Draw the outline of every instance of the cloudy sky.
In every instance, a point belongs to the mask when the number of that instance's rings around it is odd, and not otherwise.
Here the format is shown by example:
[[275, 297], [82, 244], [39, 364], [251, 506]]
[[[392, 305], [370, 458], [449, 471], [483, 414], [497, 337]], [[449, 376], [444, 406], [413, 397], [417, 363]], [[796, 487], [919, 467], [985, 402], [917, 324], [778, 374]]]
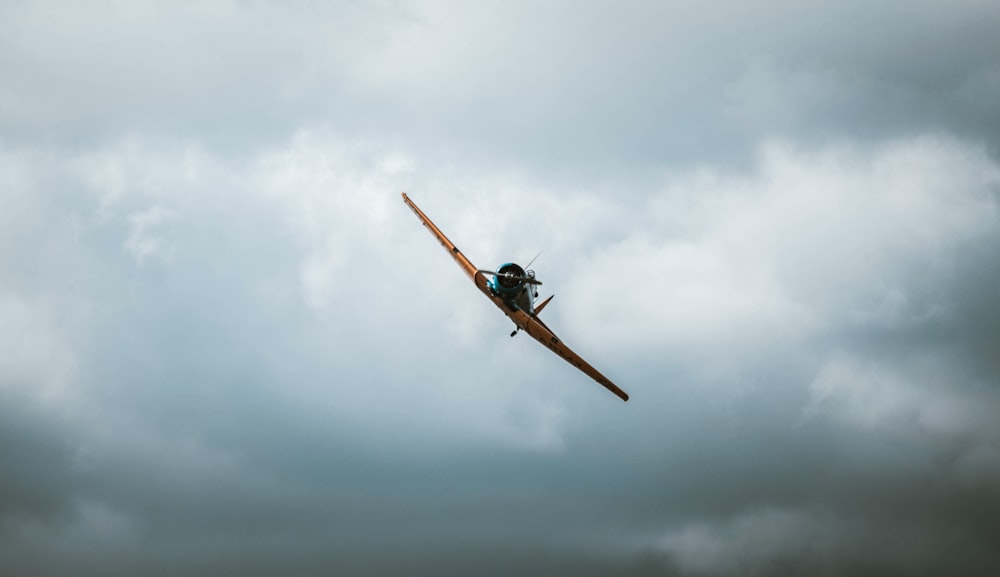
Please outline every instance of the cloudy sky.
[[[25, 575], [806, 575], [995, 575], [1000, 573], [1000, 22], [1000, 5], [977, 0], [860, 2], [511, 2], [37, 2], [2, 0], [0, 15], [0, 573]], [[543, 316], [564, 340], [633, 396], [625, 404], [522, 334], [475, 290], [401, 201], [402, 189], [483, 269], [543, 253], [534, 266], [554, 300]]]

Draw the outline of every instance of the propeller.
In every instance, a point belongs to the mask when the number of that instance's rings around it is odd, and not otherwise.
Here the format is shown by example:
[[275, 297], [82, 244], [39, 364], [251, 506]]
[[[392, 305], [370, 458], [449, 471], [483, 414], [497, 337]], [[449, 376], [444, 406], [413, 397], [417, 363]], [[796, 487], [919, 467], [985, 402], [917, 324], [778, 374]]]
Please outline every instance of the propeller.
[[531, 264], [541, 255], [543, 251], [541, 249], [528, 263], [524, 268], [526, 270], [530, 268]]
[[537, 280], [533, 277], [517, 275], [506, 273], [501, 274], [490, 270], [481, 269], [476, 272], [488, 275], [502, 277], [500, 278], [519, 280], [531, 285], [542, 285], [542, 282]]

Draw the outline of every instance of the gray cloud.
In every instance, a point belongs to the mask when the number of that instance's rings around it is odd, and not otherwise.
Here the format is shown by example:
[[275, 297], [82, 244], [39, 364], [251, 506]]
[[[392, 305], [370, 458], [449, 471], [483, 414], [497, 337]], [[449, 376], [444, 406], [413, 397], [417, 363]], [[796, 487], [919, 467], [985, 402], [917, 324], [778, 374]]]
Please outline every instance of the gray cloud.
[[[757, 6], [563, 4], [500, 6], [390, 2], [365, 5], [200, 4], [185, 10], [156, 4], [71, 6], [7, 3], [1, 9], [0, 156], [0, 568], [20, 574], [223, 574], [322, 573], [702, 575], [804, 573], [991, 575], [997, 571], [1000, 441], [996, 345], [1000, 172], [996, 154], [996, 10], [977, 2], [807, 8], [780, 1]], [[562, 338], [633, 394], [625, 406], [529, 340], [508, 339], [506, 321], [475, 292], [398, 199], [403, 189], [481, 266], [543, 254], [534, 266], [556, 299], [544, 314]]]
[[349, 136], [398, 139], [417, 149], [449, 155], [457, 149], [483, 162], [530, 163], [534, 169], [643, 168], [748, 158], [762, 134], [821, 141], [832, 137], [873, 138], [942, 130], [989, 142], [996, 152], [998, 71], [991, 55], [997, 52], [997, 9], [985, 3], [843, 3], [826, 8], [779, 1], [747, 6], [682, 2], [639, 4], [623, 7], [601, 2], [458, 6], [429, 2], [392, 2], [368, 5], [332, 4], [211, 3], [185, 11], [145, 2], [132, 7], [10, 4], [5, 9], [5, 85], [3, 123], [9, 137], [29, 139], [42, 133], [83, 143], [125, 132], [193, 134], [228, 148], [264, 144], [306, 125], [321, 125]]

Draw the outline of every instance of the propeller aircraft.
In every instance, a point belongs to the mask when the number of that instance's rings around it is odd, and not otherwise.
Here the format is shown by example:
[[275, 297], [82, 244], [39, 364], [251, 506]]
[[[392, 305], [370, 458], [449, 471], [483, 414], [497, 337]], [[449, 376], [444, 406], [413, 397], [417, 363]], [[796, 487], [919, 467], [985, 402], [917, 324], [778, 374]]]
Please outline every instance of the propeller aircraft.
[[402, 197], [404, 201], [455, 260], [480, 291], [514, 322], [516, 329], [510, 334], [513, 338], [519, 331], [523, 331], [626, 402], [630, 397], [621, 389], [564, 344], [538, 316], [554, 295], [548, 297], [536, 306], [533, 300], [538, 296], [537, 287], [543, 284], [536, 279], [533, 271], [521, 266], [512, 262], [501, 264], [496, 271], [478, 269], [403, 192]]

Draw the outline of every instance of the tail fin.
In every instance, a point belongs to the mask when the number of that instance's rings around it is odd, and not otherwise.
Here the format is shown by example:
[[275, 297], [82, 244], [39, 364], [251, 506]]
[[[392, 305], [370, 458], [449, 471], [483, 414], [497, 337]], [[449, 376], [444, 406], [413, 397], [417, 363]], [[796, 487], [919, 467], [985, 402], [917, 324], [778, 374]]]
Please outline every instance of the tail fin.
[[543, 301], [537, 306], [535, 307], [533, 312], [537, 315], [542, 311], [545, 307], [554, 297], [554, 295], [551, 295]]

